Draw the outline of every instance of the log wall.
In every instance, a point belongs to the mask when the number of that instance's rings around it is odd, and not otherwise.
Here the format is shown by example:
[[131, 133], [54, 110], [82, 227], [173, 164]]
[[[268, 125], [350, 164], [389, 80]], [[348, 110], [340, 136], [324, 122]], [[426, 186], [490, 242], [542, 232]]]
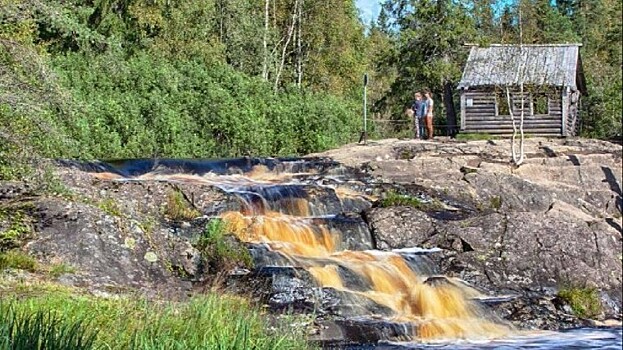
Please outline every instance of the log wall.
[[[503, 106], [499, 106], [496, 102], [496, 93], [492, 90], [470, 90], [461, 92], [461, 131], [472, 133], [485, 133], [497, 135], [509, 135], [513, 133], [513, 128], [510, 114], [503, 115], [504, 110], [508, 110], [508, 105], [505, 93], [498, 95]], [[544, 136], [564, 136], [563, 131], [563, 104], [561, 92], [557, 91], [549, 94], [547, 114], [533, 114], [533, 107], [531, 103], [529, 93], [525, 93], [524, 103], [525, 107], [523, 130], [525, 134]], [[521, 96], [519, 92], [511, 93], [512, 99], [513, 111], [518, 129], [521, 110]]]

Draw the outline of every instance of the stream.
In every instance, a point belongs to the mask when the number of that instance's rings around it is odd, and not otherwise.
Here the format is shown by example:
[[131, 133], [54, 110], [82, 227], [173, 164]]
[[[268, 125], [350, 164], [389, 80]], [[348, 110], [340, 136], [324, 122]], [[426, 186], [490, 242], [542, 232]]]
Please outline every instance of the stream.
[[158, 181], [202, 185], [217, 188], [231, 198], [234, 203], [220, 209], [213, 219], [221, 219], [239, 240], [246, 243], [253, 257], [256, 274], [266, 276], [273, 282], [269, 304], [272, 310], [316, 314], [322, 329], [310, 338], [327, 348], [362, 349], [601, 349], [621, 349], [621, 329], [584, 328], [555, 332], [518, 330], [489, 309], [487, 303], [496, 299], [484, 294], [464, 281], [441, 275], [433, 257], [441, 250], [415, 247], [390, 251], [376, 250], [375, 239], [362, 213], [378, 203], [382, 190], [363, 174], [326, 159], [285, 159], [239, 158], [218, 160], [129, 160], [95, 164], [92, 173], [101, 178], [114, 181]]

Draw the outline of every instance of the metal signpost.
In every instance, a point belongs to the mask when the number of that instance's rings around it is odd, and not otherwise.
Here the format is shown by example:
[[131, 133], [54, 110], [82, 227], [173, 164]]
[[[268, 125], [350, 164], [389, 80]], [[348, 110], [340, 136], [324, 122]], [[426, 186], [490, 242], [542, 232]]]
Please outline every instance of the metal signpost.
[[365, 75], [364, 73], [363, 83], [364, 87], [363, 98], [363, 130], [360, 137], [359, 142], [360, 144], [363, 140], [363, 144], [366, 145], [367, 143], [367, 91], [368, 77], [367, 72]]

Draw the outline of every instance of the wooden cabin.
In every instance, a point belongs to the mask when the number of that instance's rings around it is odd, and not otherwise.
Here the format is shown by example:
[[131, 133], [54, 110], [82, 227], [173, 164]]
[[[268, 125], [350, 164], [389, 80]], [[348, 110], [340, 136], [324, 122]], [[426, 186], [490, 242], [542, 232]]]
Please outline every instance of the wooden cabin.
[[[461, 131], [471, 133], [486, 133], [494, 135], [510, 135], [513, 131], [510, 110], [511, 105], [515, 120], [518, 121], [523, 107], [524, 117], [524, 133], [529, 135], [548, 136], [574, 136], [578, 133], [580, 96], [587, 93], [580, 55], [581, 44], [552, 44], [548, 45], [491, 45], [487, 47], [472, 46], [462, 77], [458, 87], [460, 91]], [[519, 87], [523, 81], [524, 86], [523, 105]]]

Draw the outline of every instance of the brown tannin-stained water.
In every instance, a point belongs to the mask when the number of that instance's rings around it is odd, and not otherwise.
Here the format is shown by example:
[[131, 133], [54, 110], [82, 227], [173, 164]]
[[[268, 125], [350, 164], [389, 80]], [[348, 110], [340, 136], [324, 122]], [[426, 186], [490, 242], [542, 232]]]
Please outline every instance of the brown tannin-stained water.
[[[229, 212], [222, 215], [239, 239], [246, 242], [269, 245], [270, 249], [287, 257], [298, 265], [306, 268], [320, 286], [332, 288], [370, 299], [377, 304], [385, 306], [395, 312], [387, 321], [412, 323], [413, 339], [429, 340], [436, 339], [494, 338], [510, 335], [511, 330], [507, 325], [496, 322], [492, 316], [488, 317], [470, 298], [478, 295], [477, 291], [448, 279], [428, 280], [426, 276], [418, 276], [402, 256], [393, 252], [339, 250], [340, 242], [340, 235], [323, 227], [314, 227], [294, 216], [273, 212], [256, 213], [249, 215], [244, 215], [238, 212]], [[348, 290], [340, 274], [338, 267], [345, 267], [370, 285], [369, 290], [362, 291]]]
[[312, 276], [319, 287], [332, 288], [359, 305], [373, 305], [358, 316], [408, 325], [407, 339], [400, 340], [425, 341], [460, 339], [487, 339], [505, 337], [514, 333], [511, 327], [487, 312], [473, 299], [479, 296], [478, 292], [460, 281], [432, 275], [428, 267], [418, 264], [418, 260], [409, 260], [403, 253], [370, 249], [352, 250], [359, 242], [353, 242], [353, 231], [355, 237], [370, 235], [366, 228], [362, 230], [361, 225], [345, 229], [340, 215], [347, 213], [359, 213], [361, 207], [370, 206], [373, 198], [349, 187], [339, 173], [324, 169], [320, 171], [297, 163], [280, 170], [276, 164], [271, 168], [263, 164], [256, 164], [231, 174], [226, 165], [222, 171], [186, 172], [177, 170], [136, 172], [131, 176], [100, 171], [98, 176], [104, 179], [127, 179], [143, 181], [164, 181], [201, 184], [217, 187], [238, 198], [241, 210], [224, 212], [219, 216], [228, 224], [229, 230], [242, 241], [263, 246], [283, 258], [279, 264], [286, 261], [294, 267], [304, 269]]

